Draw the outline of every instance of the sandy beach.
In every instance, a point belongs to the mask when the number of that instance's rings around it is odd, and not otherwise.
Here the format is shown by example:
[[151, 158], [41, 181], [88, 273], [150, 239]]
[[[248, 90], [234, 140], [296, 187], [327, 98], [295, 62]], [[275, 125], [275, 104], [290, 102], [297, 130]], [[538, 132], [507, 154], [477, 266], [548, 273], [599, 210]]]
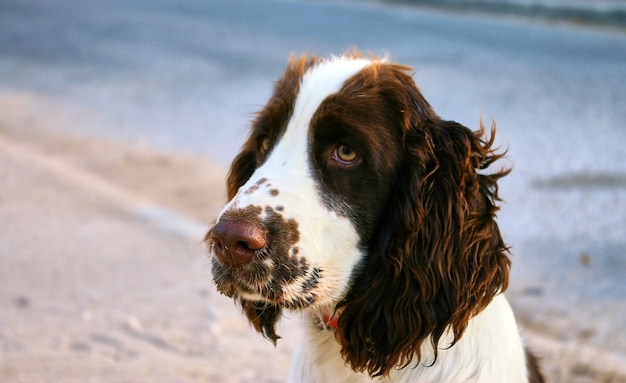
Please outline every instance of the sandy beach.
[[[223, 169], [218, 169], [199, 159], [181, 154], [159, 152], [145, 148], [79, 137], [46, 135], [36, 127], [42, 119], [3, 114], [0, 125], [0, 225], [2, 232], [0, 243], [0, 306], [0, 382], [177, 382], [280, 381], [288, 362], [288, 352], [282, 347], [276, 350], [249, 330], [231, 301], [218, 296], [211, 285], [207, 256], [202, 240], [208, 219], [223, 200]], [[241, 369], [241, 360], [254, 361], [254, 365]], [[20, 109], [17, 101], [9, 109]]]

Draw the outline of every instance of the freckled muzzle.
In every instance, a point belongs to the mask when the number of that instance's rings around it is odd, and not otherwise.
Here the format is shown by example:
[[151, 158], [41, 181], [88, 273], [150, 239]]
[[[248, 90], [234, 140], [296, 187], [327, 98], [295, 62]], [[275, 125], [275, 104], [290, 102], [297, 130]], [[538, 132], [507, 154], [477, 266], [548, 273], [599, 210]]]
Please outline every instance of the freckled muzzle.
[[318, 284], [320, 273], [318, 269], [310, 267], [309, 263], [301, 254], [297, 245], [300, 237], [297, 221], [290, 219], [286, 219], [282, 213], [271, 207], [249, 206], [243, 208], [232, 208], [225, 211], [207, 236], [212, 256], [213, 278], [219, 291], [228, 296], [273, 303], [288, 308], [301, 308], [307, 306], [315, 301], [316, 296], [313, 290]]

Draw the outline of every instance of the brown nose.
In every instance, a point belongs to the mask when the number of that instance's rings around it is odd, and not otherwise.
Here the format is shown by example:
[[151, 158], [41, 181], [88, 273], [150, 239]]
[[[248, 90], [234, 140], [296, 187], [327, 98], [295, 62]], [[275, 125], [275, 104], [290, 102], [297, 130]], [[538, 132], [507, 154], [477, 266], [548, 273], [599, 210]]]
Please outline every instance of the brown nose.
[[214, 244], [214, 253], [219, 260], [231, 266], [237, 266], [249, 263], [256, 251], [265, 247], [266, 243], [266, 231], [257, 224], [244, 221], [225, 219], [221, 219], [213, 229], [211, 238]]

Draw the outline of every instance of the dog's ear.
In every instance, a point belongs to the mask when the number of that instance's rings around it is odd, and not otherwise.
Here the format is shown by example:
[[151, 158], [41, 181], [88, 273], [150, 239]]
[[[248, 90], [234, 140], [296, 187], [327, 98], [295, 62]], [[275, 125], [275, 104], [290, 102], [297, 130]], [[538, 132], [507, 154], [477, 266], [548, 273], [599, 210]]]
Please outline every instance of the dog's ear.
[[[342, 355], [355, 371], [367, 372], [374, 376], [387, 375], [395, 368], [406, 367], [414, 357], [421, 358], [423, 342], [430, 342], [436, 359], [422, 361], [432, 365], [436, 360], [438, 348], [452, 346], [462, 336], [470, 318], [485, 308], [495, 295], [507, 289], [510, 262], [508, 252], [495, 221], [498, 179], [507, 174], [508, 169], [486, 174], [487, 167], [503, 156], [492, 149], [494, 129], [490, 138], [484, 139], [483, 123], [477, 133], [457, 123], [440, 120], [422, 97], [410, 78], [403, 78], [406, 107], [404, 116], [405, 142], [403, 161], [376, 238], [372, 242], [368, 258], [347, 296], [338, 306], [340, 311], [337, 336], [342, 346]], [[451, 343], [439, 344], [440, 339], [451, 339]], [[449, 331], [450, 337], [441, 337]]]
[[259, 302], [250, 301], [241, 299], [240, 302], [246, 316], [255, 329], [263, 335], [267, 339], [271, 341], [275, 345], [280, 336], [276, 335], [275, 328], [277, 323], [281, 315], [281, 308], [275, 305]]

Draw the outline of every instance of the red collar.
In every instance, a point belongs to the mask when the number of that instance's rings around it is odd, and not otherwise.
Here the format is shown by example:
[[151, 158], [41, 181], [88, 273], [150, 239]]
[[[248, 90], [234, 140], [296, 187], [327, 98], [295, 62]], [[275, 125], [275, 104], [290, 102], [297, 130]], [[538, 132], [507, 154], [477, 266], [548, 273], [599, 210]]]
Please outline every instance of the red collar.
[[324, 324], [329, 328], [336, 329], [338, 324], [338, 317], [335, 315], [324, 313], [322, 317], [323, 319]]

